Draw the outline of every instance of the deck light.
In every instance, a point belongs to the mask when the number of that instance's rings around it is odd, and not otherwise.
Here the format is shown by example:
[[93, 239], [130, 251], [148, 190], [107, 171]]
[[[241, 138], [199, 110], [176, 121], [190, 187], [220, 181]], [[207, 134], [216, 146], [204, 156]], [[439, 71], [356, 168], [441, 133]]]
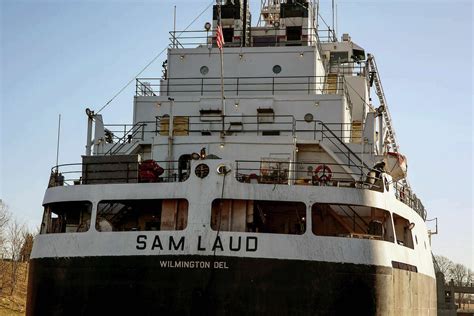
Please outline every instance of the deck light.
[[224, 143], [221, 143], [220, 146], [221, 150], [222, 149], [225, 147]]

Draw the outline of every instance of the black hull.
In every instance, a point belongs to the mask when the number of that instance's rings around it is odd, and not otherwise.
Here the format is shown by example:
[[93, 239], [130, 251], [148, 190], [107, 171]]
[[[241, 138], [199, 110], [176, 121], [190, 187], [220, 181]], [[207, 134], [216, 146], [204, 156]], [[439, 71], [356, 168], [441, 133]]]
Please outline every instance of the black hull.
[[[131, 256], [127, 257], [103, 257], [40, 259], [31, 260], [28, 290], [27, 315], [306, 315], [373, 315], [390, 310], [391, 306], [377, 306], [382, 302], [395, 302], [380, 296], [389, 295], [393, 291], [381, 288], [381, 284], [389, 283], [381, 280], [391, 280], [394, 269], [375, 266], [305, 261], [243, 258], [188, 256]], [[163, 261], [173, 267], [162, 267]], [[418, 273], [403, 271], [412, 274]]]

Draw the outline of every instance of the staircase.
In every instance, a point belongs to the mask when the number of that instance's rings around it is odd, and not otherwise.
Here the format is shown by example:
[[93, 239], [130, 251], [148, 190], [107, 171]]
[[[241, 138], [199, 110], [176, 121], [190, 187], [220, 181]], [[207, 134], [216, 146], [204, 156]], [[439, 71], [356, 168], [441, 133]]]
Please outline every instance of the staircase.
[[338, 74], [332, 73], [331, 73], [326, 76], [324, 91], [325, 89], [324, 94], [337, 94], [338, 88]]
[[[134, 147], [138, 146], [137, 140], [144, 140], [144, 136], [145, 128], [147, 124], [146, 123], [138, 122], [119, 139], [104, 155], [112, 155], [116, 154], [123, 153], [122, 149], [127, 146], [128, 147]], [[129, 150], [131, 148], [126, 148]]]
[[362, 143], [363, 127], [362, 123], [360, 120], [356, 120], [352, 122], [351, 127], [351, 142], [353, 143], [360, 144]]

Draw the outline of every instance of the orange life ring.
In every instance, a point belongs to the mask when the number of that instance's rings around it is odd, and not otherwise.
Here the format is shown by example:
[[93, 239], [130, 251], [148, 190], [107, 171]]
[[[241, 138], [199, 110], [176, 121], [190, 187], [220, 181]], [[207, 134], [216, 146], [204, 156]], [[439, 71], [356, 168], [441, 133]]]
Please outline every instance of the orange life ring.
[[332, 172], [328, 165], [320, 165], [315, 169], [314, 174], [314, 176], [316, 181], [326, 182], [330, 180], [332, 177]]

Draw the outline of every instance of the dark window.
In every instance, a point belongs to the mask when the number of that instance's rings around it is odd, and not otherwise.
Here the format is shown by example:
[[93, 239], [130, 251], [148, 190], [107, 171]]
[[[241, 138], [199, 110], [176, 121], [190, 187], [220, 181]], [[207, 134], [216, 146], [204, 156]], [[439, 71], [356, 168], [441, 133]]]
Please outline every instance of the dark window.
[[85, 201], [72, 201], [68, 202], [62, 202], [45, 204], [43, 219], [41, 229], [41, 234], [58, 233], [65, 233], [84, 232], [89, 230], [92, 206], [92, 203]]
[[330, 55], [330, 62], [333, 63], [339, 63], [348, 62], [349, 60], [348, 52], [331, 52]]
[[233, 28], [224, 28], [223, 31], [224, 42], [227, 44], [231, 43], [233, 42], [234, 30]]
[[211, 226], [213, 230], [227, 231], [246, 232], [272, 233], [279, 234], [295, 234], [299, 235], [304, 233], [306, 229], [306, 207], [304, 203], [298, 202], [247, 200], [218, 199], [213, 201], [212, 205]]
[[366, 206], [362, 206], [338, 204], [326, 204], [318, 203], [313, 205], [312, 210], [312, 229], [314, 234], [324, 236], [332, 236], [354, 238], [372, 239], [389, 241], [393, 242], [394, 238], [393, 227], [392, 228], [390, 213], [384, 210]]
[[275, 36], [254, 36], [252, 37], [253, 41], [253, 46], [256, 47], [264, 47], [275, 46]]
[[96, 224], [97, 231], [148, 231], [171, 230], [183, 230], [187, 227], [188, 202], [183, 199], [171, 199], [157, 200], [132, 200], [110, 201], [102, 201], [98, 204]]
[[302, 29], [302, 27], [298, 26], [294, 27], [286, 27], [286, 31], [287, 41], [301, 41]]

